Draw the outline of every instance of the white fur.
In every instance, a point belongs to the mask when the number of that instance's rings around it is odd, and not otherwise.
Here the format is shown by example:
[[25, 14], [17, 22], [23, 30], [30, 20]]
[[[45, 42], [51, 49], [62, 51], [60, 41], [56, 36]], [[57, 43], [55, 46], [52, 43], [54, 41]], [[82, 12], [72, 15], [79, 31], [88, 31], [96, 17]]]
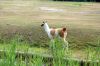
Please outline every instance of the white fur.
[[50, 33], [50, 29], [47, 23], [45, 23], [43, 27], [44, 27], [44, 29], [48, 35], [48, 36], [51, 40], [52, 36]]

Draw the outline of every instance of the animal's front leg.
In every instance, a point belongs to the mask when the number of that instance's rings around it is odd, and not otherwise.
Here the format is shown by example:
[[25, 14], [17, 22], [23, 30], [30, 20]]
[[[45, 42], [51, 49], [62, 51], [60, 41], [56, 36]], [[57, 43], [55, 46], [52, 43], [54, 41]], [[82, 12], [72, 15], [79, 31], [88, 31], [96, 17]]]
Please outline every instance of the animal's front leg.
[[49, 47], [51, 48], [49, 49], [53, 49], [54, 45], [54, 41], [55, 40], [51, 39]]

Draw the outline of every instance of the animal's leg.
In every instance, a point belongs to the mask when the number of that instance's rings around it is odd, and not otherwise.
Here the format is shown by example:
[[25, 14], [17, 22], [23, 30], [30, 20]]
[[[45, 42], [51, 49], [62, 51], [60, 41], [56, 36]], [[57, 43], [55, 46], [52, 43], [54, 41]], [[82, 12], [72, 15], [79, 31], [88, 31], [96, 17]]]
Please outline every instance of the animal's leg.
[[64, 46], [65, 44], [65, 48], [68, 52], [68, 40], [67, 42], [64, 38], [64, 44], [65, 42]]
[[55, 40], [51, 39], [50, 44], [49, 46], [51, 50], [53, 49], [54, 45], [54, 41]]

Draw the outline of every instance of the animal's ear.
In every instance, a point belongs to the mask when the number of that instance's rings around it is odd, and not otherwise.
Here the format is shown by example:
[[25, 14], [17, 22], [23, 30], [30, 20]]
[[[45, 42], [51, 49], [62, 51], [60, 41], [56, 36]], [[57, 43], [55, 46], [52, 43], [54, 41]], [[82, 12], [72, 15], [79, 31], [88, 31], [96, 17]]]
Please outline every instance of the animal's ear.
[[43, 21], [43, 23], [47, 23], [47, 21]]

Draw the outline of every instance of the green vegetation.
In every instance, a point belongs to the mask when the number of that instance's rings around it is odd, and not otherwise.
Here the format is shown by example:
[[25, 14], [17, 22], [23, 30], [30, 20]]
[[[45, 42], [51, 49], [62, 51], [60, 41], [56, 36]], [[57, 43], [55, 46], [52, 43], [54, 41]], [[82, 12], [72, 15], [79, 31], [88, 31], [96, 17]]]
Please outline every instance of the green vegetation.
[[[12, 1], [8, 0], [10, 1], [0, 1], [0, 60], [0, 66], [40, 66], [44, 65], [49, 66], [50, 64], [54, 66], [66, 66], [64, 65], [73, 66], [79, 66], [80, 64], [81, 63], [72, 59], [75, 59], [82, 60], [86, 61], [85, 66], [87, 66], [88, 64], [88, 62], [90, 62], [89, 64], [90, 66], [94, 65], [95, 66], [100, 66], [100, 63], [97, 64], [95, 61], [100, 60], [100, 16], [100, 5], [99, 3], [87, 2], [70, 2], [50, 1], [36, 1], [38, 0], [32, 1], [18, 1], [16, 0]], [[64, 52], [66, 51], [65, 50], [62, 45], [63, 43], [61, 40], [57, 39], [55, 39], [54, 43], [49, 43], [50, 41], [47, 36], [47, 35], [44, 31], [40, 26], [43, 21], [47, 21], [50, 27], [56, 28], [63, 27], [67, 27], [68, 32], [68, 36], [65, 38], [68, 40], [69, 44], [69, 51]], [[21, 55], [16, 57], [16, 52], [14, 51], [23, 52], [25, 53], [24, 57]], [[27, 54], [32, 54], [35, 56], [31, 57], [30, 55], [27, 59]], [[18, 36], [17, 39], [15, 38], [16, 34]], [[70, 59], [71, 60], [66, 60], [66, 59]], [[51, 59], [47, 59], [48, 57]], [[87, 60], [91, 60], [91, 62], [89, 61]], [[46, 57], [46, 60], [45, 58], [43, 57]], [[4, 51], [6, 52], [1, 52]]]
[[[80, 66], [81, 62], [82, 64], [81, 60], [77, 59], [79, 60], [72, 59], [71, 54], [72, 54], [71, 51], [64, 52], [67, 50], [65, 48], [64, 50], [64, 45], [62, 41], [63, 40], [57, 39], [55, 39], [54, 42], [49, 43], [51, 44], [49, 49], [50, 49], [49, 53], [50, 51], [52, 55], [52, 58], [51, 62], [50, 59], [48, 59], [48, 56], [45, 60], [44, 57], [40, 54], [33, 54], [33, 57], [29, 56], [26, 56], [24, 53], [24, 56], [20, 55], [16, 56], [16, 49], [18, 48], [16, 48], [18, 44], [18, 41], [14, 40], [13, 40], [10, 42], [11, 46], [9, 47], [7, 51], [4, 52], [1, 56], [0, 65], [3, 66], [28, 66], [26, 65], [33, 66], [40, 66], [44, 65], [49, 66], [51, 64], [53, 66], [67, 66], [65, 65], [70, 66], [74, 66], [72, 65], [76, 66]], [[87, 57], [85, 61], [84, 66], [88, 66], [87, 65], [88, 62], [89, 66], [96, 65], [94, 66], [99, 66], [100, 64], [99, 65], [100, 60], [98, 59], [100, 59], [100, 55], [96, 53], [99, 53], [100, 49], [99, 47], [98, 49], [96, 48], [95, 47], [96, 51], [91, 53], [92, 48], [91, 50], [89, 47], [87, 51], [88, 51]], [[26, 47], [26, 51], [23, 52], [29, 53], [28, 52], [29, 47]], [[50, 62], [48, 62], [49, 60]]]

